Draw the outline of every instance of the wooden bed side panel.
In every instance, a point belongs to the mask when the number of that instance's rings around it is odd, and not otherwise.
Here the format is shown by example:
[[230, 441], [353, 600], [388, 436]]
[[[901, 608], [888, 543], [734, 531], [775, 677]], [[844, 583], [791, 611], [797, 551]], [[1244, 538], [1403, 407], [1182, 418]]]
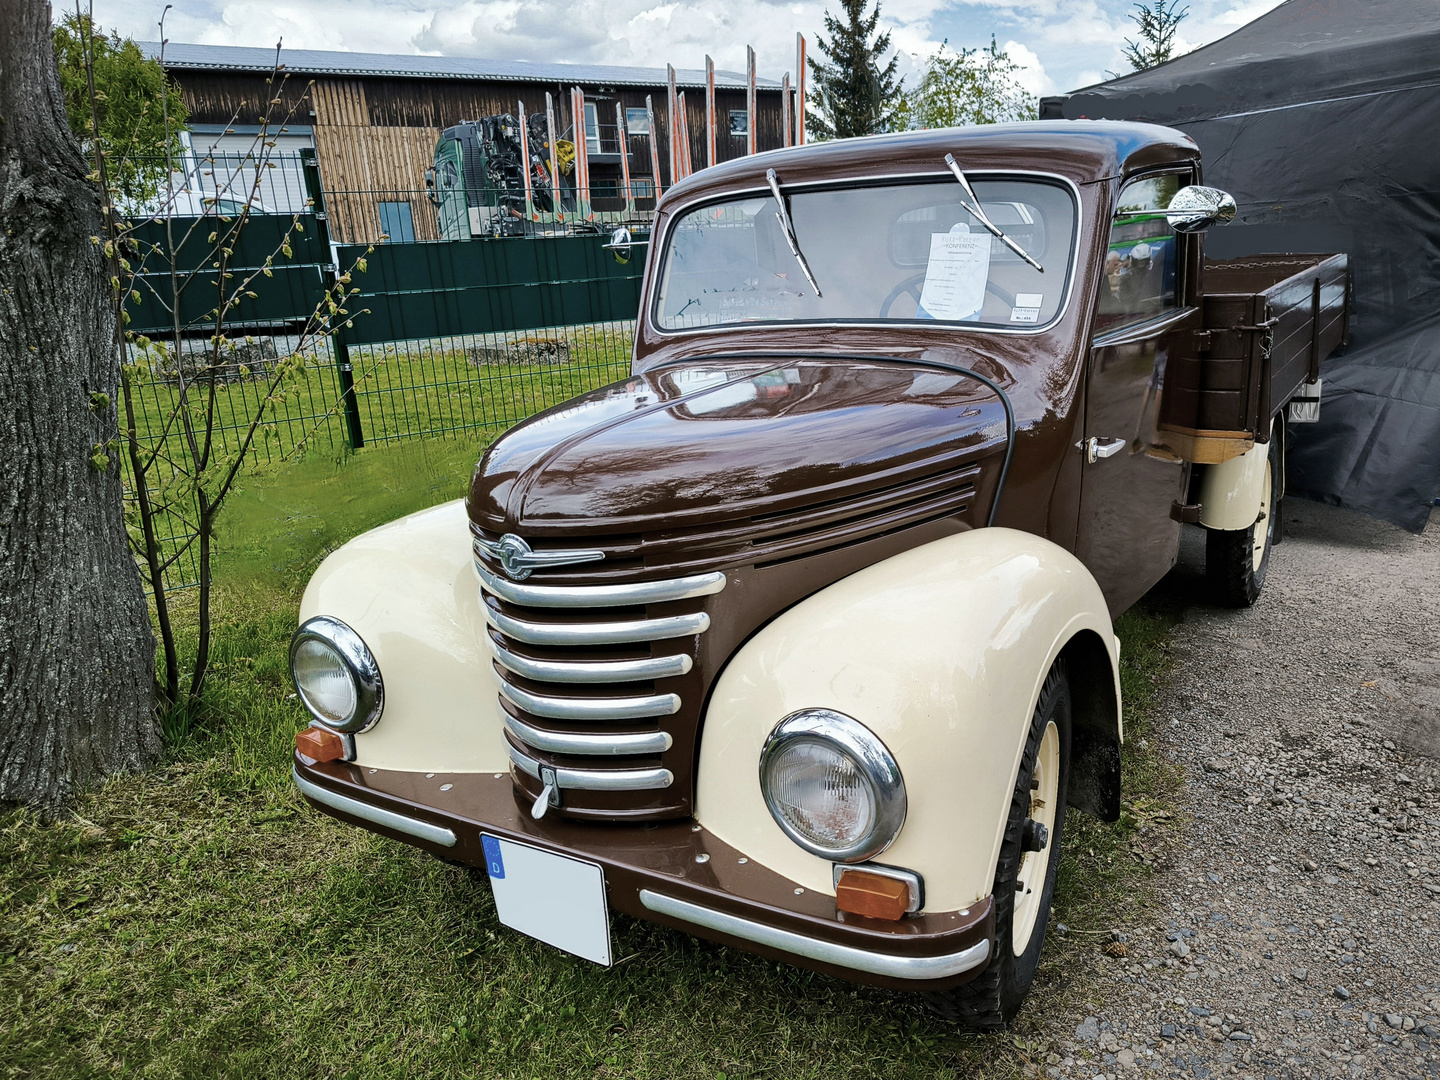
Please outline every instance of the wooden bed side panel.
[[1345, 256], [1281, 255], [1255, 257], [1223, 264], [1206, 264], [1208, 290], [1201, 301], [1208, 343], [1189, 355], [1172, 356], [1167, 364], [1159, 427], [1173, 434], [1176, 452], [1192, 461], [1219, 462], [1269, 438], [1272, 419], [1304, 383], [1318, 376], [1320, 364], [1343, 342], [1348, 327], [1348, 261]]

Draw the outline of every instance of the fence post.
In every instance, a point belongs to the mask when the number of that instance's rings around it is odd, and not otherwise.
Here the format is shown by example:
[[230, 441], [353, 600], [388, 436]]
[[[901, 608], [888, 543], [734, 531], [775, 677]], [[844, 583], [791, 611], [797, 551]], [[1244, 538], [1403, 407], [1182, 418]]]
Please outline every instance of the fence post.
[[[311, 148], [300, 149], [307, 195], [310, 199], [317, 232], [316, 240], [321, 245], [327, 260], [321, 267], [321, 273], [327, 289], [333, 289], [338, 283], [338, 273], [332, 251], [323, 191], [315, 150]], [[353, 369], [345, 337], [346, 328], [342, 326], [331, 334], [329, 338], [336, 362], [349, 441], [352, 450], [364, 447], [363, 429], [356, 396], [354, 390]]]

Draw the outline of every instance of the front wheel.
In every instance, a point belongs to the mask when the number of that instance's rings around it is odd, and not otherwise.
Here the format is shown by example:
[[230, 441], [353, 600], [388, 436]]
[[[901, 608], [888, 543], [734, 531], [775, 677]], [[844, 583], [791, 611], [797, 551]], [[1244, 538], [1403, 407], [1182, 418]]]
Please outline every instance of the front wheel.
[[1258, 518], [1249, 528], [1238, 530], [1206, 530], [1206, 578], [1212, 598], [1220, 605], [1239, 608], [1253, 605], [1263, 589], [1272, 546], [1277, 536], [1279, 509], [1276, 493], [1280, 491], [1280, 440], [1272, 435], [1269, 445]]
[[1037, 971], [1053, 898], [1068, 791], [1071, 726], [1071, 694], [1063, 663], [1057, 661], [1045, 680], [1033, 717], [1009, 810], [993, 890], [997, 947], [984, 971], [972, 981], [953, 989], [924, 994], [927, 1006], [938, 1015], [974, 1031], [1001, 1029], [1018, 1011]]

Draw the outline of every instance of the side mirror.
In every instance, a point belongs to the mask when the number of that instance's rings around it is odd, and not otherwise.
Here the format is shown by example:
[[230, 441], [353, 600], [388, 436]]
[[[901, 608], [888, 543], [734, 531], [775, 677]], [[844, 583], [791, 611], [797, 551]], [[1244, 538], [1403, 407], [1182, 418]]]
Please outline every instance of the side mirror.
[[432, 204], [439, 205], [440, 201], [439, 195], [436, 186], [436, 169], [432, 166], [425, 169], [425, 179], [426, 197]]
[[608, 244], [602, 246], [611, 252], [617, 263], [623, 265], [628, 264], [631, 258], [634, 242], [628, 228], [620, 227], [615, 229]]
[[1168, 224], [1176, 233], [1188, 233], [1201, 232], [1217, 224], [1226, 224], [1232, 221], [1236, 213], [1236, 202], [1230, 194], [1215, 188], [1191, 185], [1181, 189], [1172, 199], [1165, 213]]

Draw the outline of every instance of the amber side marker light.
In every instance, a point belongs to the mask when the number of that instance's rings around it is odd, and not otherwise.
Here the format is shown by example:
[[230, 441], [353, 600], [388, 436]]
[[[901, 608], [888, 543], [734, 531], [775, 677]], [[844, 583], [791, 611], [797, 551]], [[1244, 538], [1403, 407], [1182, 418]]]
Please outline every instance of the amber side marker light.
[[892, 921], [902, 919], [910, 905], [910, 885], [904, 880], [860, 870], [847, 870], [842, 873], [836, 886], [836, 906], [839, 911]]
[[316, 727], [310, 727], [298, 733], [295, 737], [296, 750], [304, 756], [316, 762], [327, 762], [344, 758], [345, 748], [344, 741], [337, 733]]

